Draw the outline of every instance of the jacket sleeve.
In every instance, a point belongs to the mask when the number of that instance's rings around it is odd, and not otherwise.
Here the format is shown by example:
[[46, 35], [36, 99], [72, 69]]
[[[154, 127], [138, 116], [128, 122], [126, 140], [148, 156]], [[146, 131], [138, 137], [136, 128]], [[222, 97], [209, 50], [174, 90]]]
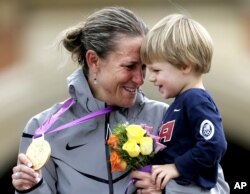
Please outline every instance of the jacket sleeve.
[[[42, 178], [40, 182], [38, 183], [33, 187], [27, 190], [23, 191], [15, 191], [16, 194], [22, 193], [35, 194], [55, 194], [57, 193], [56, 188], [56, 182], [57, 178], [55, 165], [51, 157], [48, 162], [46, 164], [41, 170], [42, 170]], [[40, 118], [34, 117], [28, 123], [25, 128], [20, 142], [19, 153], [25, 153], [32, 140], [33, 135], [36, 129], [38, 128], [39, 124], [38, 120], [40, 120]], [[43, 116], [43, 115], [44, 114], [40, 115]]]
[[190, 131], [193, 135], [191, 136], [195, 137], [195, 143], [192, 149], [191, 149], [182, 155], [176, 158], [175, 161], [176, 166], [180, 173], [185, 177], [192, 180], [200, 174], [218, 165], [222, 157], [225, 153], [227, 148], [227, 143], [225, 138], [224, 131], [220, 114], [216, 106], [211, 103], [203, 103], [195, 106], [191, 109], [187, 111], [189, 121], [189, 125], [192, 126]]

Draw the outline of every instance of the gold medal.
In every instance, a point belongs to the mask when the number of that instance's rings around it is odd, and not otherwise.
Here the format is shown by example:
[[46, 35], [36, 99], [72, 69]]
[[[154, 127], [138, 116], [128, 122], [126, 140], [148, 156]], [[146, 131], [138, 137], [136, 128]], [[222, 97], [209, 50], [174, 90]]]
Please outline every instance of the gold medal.
[[50, 156], [51, 152], [51, 149], [49, 143], [44, 139], [44, 135], [41, 135], [43, 136], [37, 138], [33, 138], [32, 142], [29, 146], [26, 152], [26, 155], [30, 161], [31, 161], [33, 166], [31, 167], [35, 170], [38, 170], [43, 167], [48, 160]]

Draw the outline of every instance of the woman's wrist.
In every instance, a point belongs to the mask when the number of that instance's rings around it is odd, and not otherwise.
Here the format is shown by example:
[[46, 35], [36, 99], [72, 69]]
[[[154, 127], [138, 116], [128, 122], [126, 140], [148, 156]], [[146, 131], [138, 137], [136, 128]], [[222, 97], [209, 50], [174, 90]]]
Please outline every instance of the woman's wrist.
[[37, 184], [30, 188], [25, 190], [21, 190], [15, 189], [16, 192], [21, 194], [22, 193], [27, 193], [32, 191], [39, 187], [43, 182], [43, 177]]

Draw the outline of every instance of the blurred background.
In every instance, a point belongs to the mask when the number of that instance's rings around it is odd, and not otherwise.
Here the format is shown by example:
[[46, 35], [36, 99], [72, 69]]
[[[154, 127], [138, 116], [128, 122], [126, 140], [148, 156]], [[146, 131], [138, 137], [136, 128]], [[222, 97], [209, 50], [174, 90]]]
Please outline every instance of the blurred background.
[[[30, 117], [49, 107], [56, 102], [64, 100], [68, 97], [66, 82], [66, 77], [78, 67], [71, 60], [67, 53], [52, 46], [57, 36], [62, 30], [79, 22], [95, 11], [106, 6], [124, 6], [132, 10], [139, 16], [151, 27], [159, 20], [168, 14], [175, 13], [184, 13], [201, 23], [210, 33], [214, 41], [214, 56], [211, 72], [205, 76], [205, 86], [213, 95], [222, 113], [226, 136], [228, 140], [228, 151], [222, 162], [226, 179], [230, 183], [231, 193], [249, 193], [250, 182], [249, 177], [250, 125], [250, 82], [250, 4], [250, 0], [117, 0], [59, 0], [0, 0], [0, 132], [0, 193], [15, 193], [11, 183], [11, 171], [16, 162], [19, 140], [23, 129]], [[159, 100], [164, 101], [152, 85], [147, 80], [143, 88], [148, 97]], [[245, 182], [249, 185], [243, 189], [233, 189], [237, 182]]]

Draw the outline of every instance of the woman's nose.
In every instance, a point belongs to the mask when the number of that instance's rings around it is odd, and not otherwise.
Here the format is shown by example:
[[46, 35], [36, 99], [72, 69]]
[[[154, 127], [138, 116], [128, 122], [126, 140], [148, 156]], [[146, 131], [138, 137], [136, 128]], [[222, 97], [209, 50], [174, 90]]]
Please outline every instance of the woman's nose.
[[143, 69], [139, 69], [135, 70], [135, 71], [133, 75], [133, 79], [132, 77], [133, 82], [134, 82], [139, 85], [142, 85], [144, 82], [145, 77], [145, 73]]

